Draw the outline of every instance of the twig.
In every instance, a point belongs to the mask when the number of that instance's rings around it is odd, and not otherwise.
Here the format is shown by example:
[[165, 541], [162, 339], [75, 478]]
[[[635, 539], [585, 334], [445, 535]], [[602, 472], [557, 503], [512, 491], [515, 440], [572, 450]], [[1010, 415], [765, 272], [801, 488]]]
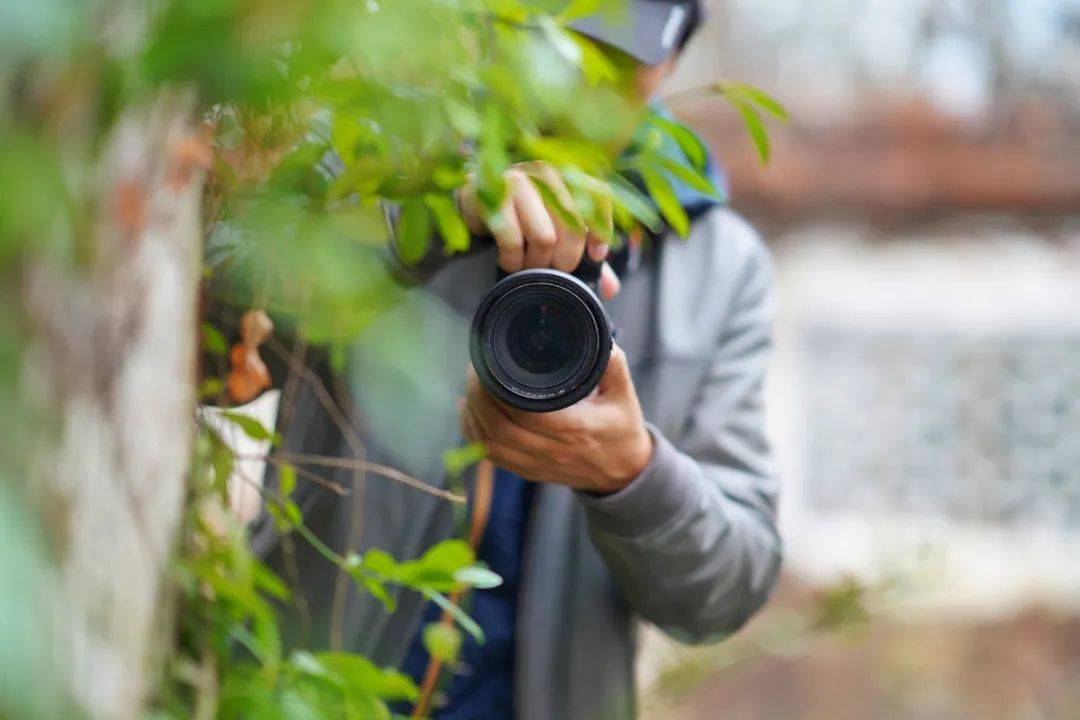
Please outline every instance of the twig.
[[[296, 392], [297, 378], [302, 379], [310, 385], [317, 399], [336, 425], [351, 448], [355, 459], [360, 462], [366, 458], [366, 451], [360, 438], [349, 419], [320, 377], [305, 364], [306, 343], [301, 335], [290, 354], [276, 338], [271, 338], [270, 349], [283, 358], [290, 368], [286, 389], [291, 391], [288, 405], [283, 410], [291, 415], [291, 404]], [[350, 576], [340, 567], [335, 580], [331, 607], [329, 633], [329, 646], [332, 651], [340, 651], [343, 643], [344, 616]], [[358, 547], [362, 523], [362, 515], [364, 488], [364, 473], [362, 469], [354, 469], [352, 481], [351, 519], [347, 541], [347, 549]], [[345, 393], [339, 393], [339, 397], [346, 397]]]
[[294, 453], [277, 452], [273, 455], [237, 456], [242, 459], [265, 460], [273, 462], [282, 462], [367, 471], [383, 477], [397, 481], [421, 491], [452, 502], [462, 504], [466, 503], [466, 497], [420, 481], [392, 467], [370, 462], [329, 456]]
[[[299, 377], [298, 373], [290, 372], [286, 380], [283, 388], [280, 413], [281, 420], [280, 424], [282, 432], [287, 431], [292, 419], [296, 395], [298, 391]], [[302, 366], [307, 355], [307, 342], [301, 335], [295, 342], [290, 356], [291, 360], [290, 367], [295, 363]]]
[[[341, 651], [344, 644], [344, 621], [349, 587], [355, 583], [348, 573], [339, 567], [334, 585], [329, 628], [329, 643], [332, 651]], [[359, 549], [363, 529], [364, 499], [366, 483], [366, 474], [358, 469], [353, 472], [353, 493], [350, 504], [350, 519], [345, 548], [349, 550]], [[350, 411], [344, 408], [344, 400], [352, 396], [336, 373], [332, 379], [335, 383], [336, 396], [342, 404], [342, 412], [349, 417], [355, 416], [355, 403], [350, 403]], [[366, 449], [358, 442], [352, 444], [355, 460], [366, 461]]]
[[272, 336], [267, 342], [267, 346], [288, 364], [291, 372], [296, 373], [309, 383], [321, 404], [357, 455], [363, 455], [363, 443], [352, 424], [347, 419], [323, 382], [320, 377], [302, 362], [298, 362], [295, 358], [282, 343]]
[[285, 569], [293, 590], [293, 598], [299, 614], [301, 628], [300, 632], [301, 646], [308, 644], [311, 635], [312, 619], [309, 605], [302, 585], [299, 568], [296, 558], [296, 547], [290, 534], [283, 534], [281, 538], [282, 546], [282, 553]]
[[297, 474], [341, 496], [346, 496], [350, 494], [349, 490], [338, 483], [327, 479], [311, 471], [304, 468], [295, 466], [290, 462], [277, 455], [271, 455], [267, 456], [236, 456], [241, 459], [261, 459], [276, 465], [290, 465]]

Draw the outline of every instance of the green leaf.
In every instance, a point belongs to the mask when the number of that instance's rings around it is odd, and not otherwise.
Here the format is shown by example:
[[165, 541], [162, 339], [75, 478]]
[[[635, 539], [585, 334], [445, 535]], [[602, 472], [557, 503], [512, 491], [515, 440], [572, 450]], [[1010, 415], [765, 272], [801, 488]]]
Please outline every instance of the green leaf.
[[331, 368], [334, 372], [340, 374], [345, 372], [347, 365], [347, 350], [344, 345], [337, 343], [332, 343], [329, 349], [329, 360]]
[[401, 563], [392, 578], [397, 582], [417, 590], [435, 590], [443, 592], [451, 592], [460, 585], [453, 575], [456, 571], [475, 562], [475, 554], [465, 541], [458, 539], [444, 540], [430, 549], [419, 558]]
[[697, 134], [682, 124], [658, 115], [651, 115], [648, 121], [663, 131], [675, 140], [682, 152], [695, 168], [703, 172], [707, 162], [707, 149]]
[[619, 77], [618, 70], [613, 62], [589, 39], [576, 33], [570, 33], [579, 47], [581, 55], [580, 67], [587, 82], [593, 86], [603, 83], [615, 83]]
[[462, 643], [462, 636], [459, 630], [451, 625], [440, 622], [431, 622], [424, 627], [422, 637], [423, 643], [431, 657], [448, 664], [454, 663], [459, 655]]
[[421, 198], [410, 198], [404, 201], [397, 225], [397, 249], [402, 261], [408, 264], [415, 264], [423, 258], [429, 247], [432, 232], [431, 217], [426, 205]]
[[674, 159], [664, 156], [659, 156], [653, 159], [666, 171], [691, 187], [703, 193], [710, 195], [719, 200], [725, 200], [724, 196], [713, 184], [708, 178], [691, 168]]
[[302, 513], [297, 503], [291, 500], [285, 500], [282, 504], [285, 517], [289, 523], [295, 527], [296, 526], [301, 524], [303, 520]]
[[611, 0], [570, 0], [563, 9], [557, 13], [557, 17], [564, 21], [571, 21], [597, 14], [603, 7], [612, 5]]
[[343, 161], [348, 162], [354, 157], [358, 145], [365, 131], [355, 115], [336, 114], [333, 119], [331, 139], [332, 145], [336, 153]]
[[216, 433], [210, 432], [212, 447], [210, 458], [210, 463], [214, 473], [214, 486], [224, 504], [228, 502], [228, 481], [234, 468], [235, 458], [232, 450]]
[[327, 228], [353, 241], [370, 246], [384, 246], [390, 238], [389, 230], [381, 207], [374, 203], [352, 204], [335, 208], [325, 214]]
[[328, 669], [316, 658], [309, 652], [305, 650], [295, 650], [290, 657], [289, 661], [297, 670], [305, 674], [317, 677], [326, 677], [330, 674]]
[[612, 174], [609, 178], [609, 183], [616, 205], [624, 209], [645, 226], [655, 233], [660, 231], [662, 226], [661, 219], [654, 206], [635, 186], [618, 175]]
[[468, 632], [481, 646], [485, 641], [485, 635], [481, 627], [466, 613], [442, 594], [432, 590], [424, 590], [423, 594], [431, 600], [453, 618], [464, 631]]
[[443, 244], [445, 253], [450, 254], [467, 251], [470, 244], [470, 233], [452, 198], [445, 195], [431, 194], [426, 194], [423, 199], [434, 216]]
[[504, 580], [496, 573], [492, 571], [484, 564], [478, 563], [465, 567], [461, 568], [454, 573], [454, 578], [459, 582], [474, 588], [483, 589], [488, 589], [500, 586]]
[[302, 525], [303, 521], [302, 512], [297, 504], [289, 498], [281, 501], [274, 501], [266, 503], [266, 509], [275, 521], [275, 525], [279, 532], [287, 532]]
[[510, 163], [504, 135], [504, 128], [509, 123], [498, 105], [492, 101], [485, 105], [482, 117], [482, 129], [480, 146], [476, 161], [476, 189], [478, 198], [486, 209], [492, 214], [498, 211], [506, 194], [506, 184], [504, 174]]
[[550, 16], [540, 15], [535, 19], [546, 39], [558, 54], [574, 66], [580, 66], [582, 61], [582, 49], [576, 40], [575, 35], [562, 27]]
[[525, 22], [528, 18], [528, 10], [517, 0], [483, 0], [483, 5], [494, 15], [505, 22], [517, 24]]
[[289, 589], [279, 576], [263, 563], [259, 562], [255, 562], [252, 566], [254, 584], [266, 594], [283, 601], [287, 601], [291, 596]]
[[576, 232], [583, 232], [585, 228], [582, 219], [562, 202], [558, 195], [548, 183], [535, 175], [529, 174], [529, 179], [540, 195], [547, 209], [554, 213], [564, 226]]
[[444, 110], [450, 123], [459, 134], [467, 138], [475, 138], [480, 134], [481, 128], [480, 118], [474, 107], [451, 96], [445, 96], [442, 100]]
[[735, 101], [734, 105], [740, 114], [762, 162], [767, 163], [770, 157], [771, 149], [767, 130], [757, 110], [751, 105], [742, 101]]
[[274, 445], [280, 444], [280, 436], [264, 427], [258, 420], [245, 414], [231, 411], [221, 411], [221, 417], [237, 426], [247, 435], [253, 439], [261, 441], [269, 441]]
[[427, 550], [419, 560], [420, 564], [428, 568], [436, 568], [452, 574], [461, 568], [472, 564], [475, 559], [475, 554], [466, 541], [459, 539], [450, 539], [442, 541]]
[[279, 495], [285, 498], [289, 497], [295, 489], [297, 482], [297, 477], [295, 468], [289, 464], [280, 464], [278, 471]]
[[544, 137], [529, 135], [522, 139], [523, 150], [532, 158], [546, 161], [558, 167], [577, 167], [587, 172], [602, 173], [611, 167], [611, 159], [607, 153], [595, 144], [576, 139], [568, 138]]
[[686, 237], [689, 231], [689, 220], [669, 182], [661, 173], [645, 165], [638, 167], [650, 195], [673, 230], [681, 237]]
[[373, 596], [380, 601], [387, 612], [394, 612], [396, 608], [396, 601], [387, 589], [384, 583], [372, 577], [361, 575], [357, 579], [360, 584]]
[[455, 476], [461, 475], [464, 470], [482, 460], [486, 455], [486, 450], [482, 443], [473, 443], [460, 447], [450, 448], [443, 453], [442, 459], [444, 468], [448, 474]]
[[228, 350], [228, 345], [225, 336], [214, 326], [210, 322], [205, 322], [201, 324], [202, 346], [206, 351], [214, 354], [223, 356], [227, 354]]
[[314, 653], [314, 658], [327, 672], [338, 680], [346, 691], [346, 695], [371, 696], [386, 700], [396, 700], [415, 701], [419, 696], [419, 691], [414, 682], [406, 675], [394, 669], [381, 669], [368, 659], [356, 654], [337, 652]]
[[393, 557], [388, 553], [379, 549], [371, 549], [364, 554], [363, 559], [363, 567], [375, 573], [391, 579], [396, 578], [399, 570], [399, 565]]
[[224, 390], [224, 383], [220, 378], [214, 377], [207, 377], [201, 383], [198, 390], [198, 396], [201, 401], [212, 399], [220, 395]]
[[767, 113], [773, 117], [781, 121], [786, 123], [790, 121], [790, 115], [780, 102], [760, 89], [746, 84], [737, 83], [731, 86], [731, 90], [747, 99], [758, 106]]

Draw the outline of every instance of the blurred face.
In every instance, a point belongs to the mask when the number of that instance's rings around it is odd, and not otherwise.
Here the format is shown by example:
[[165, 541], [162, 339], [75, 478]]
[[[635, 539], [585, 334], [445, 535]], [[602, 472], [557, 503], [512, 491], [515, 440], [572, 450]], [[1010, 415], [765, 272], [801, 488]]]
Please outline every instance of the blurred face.
[[600, 48], [616, 68], [619, 75], [619, 85], [624, 95], [635, 104], [643, 106], [653, 99], [662, 83], [673, 71], [677, 62], [677, 55], [673, 55], [659, 65], [653, 66], [644, 65], [626, 53], [612, 47], [600, 44]]
[[656, 94], [663, 81], [673, 73], [677, 60], [677, 56], [672, 56], [659, 65], [655, 66], [648, 66], [639, 64], [634, 74], [637, 95], [645, 102], [650, 101]]

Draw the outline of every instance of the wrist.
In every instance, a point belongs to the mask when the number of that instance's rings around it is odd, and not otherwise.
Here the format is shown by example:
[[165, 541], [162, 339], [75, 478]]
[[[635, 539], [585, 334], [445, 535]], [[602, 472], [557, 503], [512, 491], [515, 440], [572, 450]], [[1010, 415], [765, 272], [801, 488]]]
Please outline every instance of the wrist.
[[654, 451], [654, 442], [651, 434], [642, 423], [634, 434], [631, 442], [624, 446], [619, 454], [620, 460], [617, 467], [613, 469], [604, 482], [604, 487], [593, 492], [598, 495], [605, 495], [612, 494], [626, 487], [640, 475], [651, 462]]

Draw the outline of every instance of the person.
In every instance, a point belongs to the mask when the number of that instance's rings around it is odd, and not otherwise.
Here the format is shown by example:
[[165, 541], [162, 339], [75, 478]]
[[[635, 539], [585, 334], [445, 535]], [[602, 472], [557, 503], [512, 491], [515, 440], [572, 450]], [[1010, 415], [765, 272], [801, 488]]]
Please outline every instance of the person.
[[[501, 587], [473, 591], [466, 607], [487, 635], [482, 646], [466, 637], [458, 665], [444, 672], [432, 717], [447, 719], [517, 718], [535, 720], [633, 717], [636, 622], [641, 617], [682, 642], [716, 642], [736, 631], [768, 598], [781, 566], [781, 541], [775, 524], [778, 484], [763, 427], [763, 383], [770, 344], [773, 298], [769, 254], [752, 228], [725, 204], [685, 186], [677, 189], [692, 226], [685, 241], [665, 230], [647, 243], [627, 243], [613, 252], [592, 236], [570, 232], [548, 208], [520, 168], [510, 168], [504, 222], [486, 229], [469, 185], [460, 192], [461, 209], [475, 235], [494, 235], [490, 249], [447, 261], [436, 248], [418, 264], [395, 263], [395, 272], [416, 286], [405, 301], [380, 316], [348, 359], [348, 374], [368, 460], [391, 465], [428, 482], [443, 478], [441, 452], [463, 440], [481, 442], [497, 469], [487, 522], [477, 555], [504, 578]], [[566, 410], [535, 415], [511, 409], [487, 394], [467, 362], [469, 320], [497, 265], [507, 272], [543, 266], [572, 271], [584, 252], [606, 261], [600, 288], [619, 336], [596, 393]], [[377, 599], [355, 590], [309, 548], [297, 547], [290, 558], [263, 533], [255, 533], [277, 567], [293, 564], [315, 629], [337, 638], [333, 643], [423, 679], [431, 664], [420, 638], [422, 628], [441, 612], [417, 593], [399, 592], [396, 612], [386, 613]], [[353, 485], [353, 503], [319, 492], [300, 499], [306, 522], [327, 544], [344, 554], [377, 547], [405, 559], [456, 533], [454, 513], [446, 502], [397, 483], [369, 479]], [[701, 19], [700, 3], [690, 0], [633, 0], [623, 20], [591, 16], [575, 27], [631, 63], [637, 97], [648, 103]], [[348, 455], [354, 451], [309, 389], [297, 399], [284, 441], [285, 451]], [[350, 470], [333, 478], [348, 485]]]

